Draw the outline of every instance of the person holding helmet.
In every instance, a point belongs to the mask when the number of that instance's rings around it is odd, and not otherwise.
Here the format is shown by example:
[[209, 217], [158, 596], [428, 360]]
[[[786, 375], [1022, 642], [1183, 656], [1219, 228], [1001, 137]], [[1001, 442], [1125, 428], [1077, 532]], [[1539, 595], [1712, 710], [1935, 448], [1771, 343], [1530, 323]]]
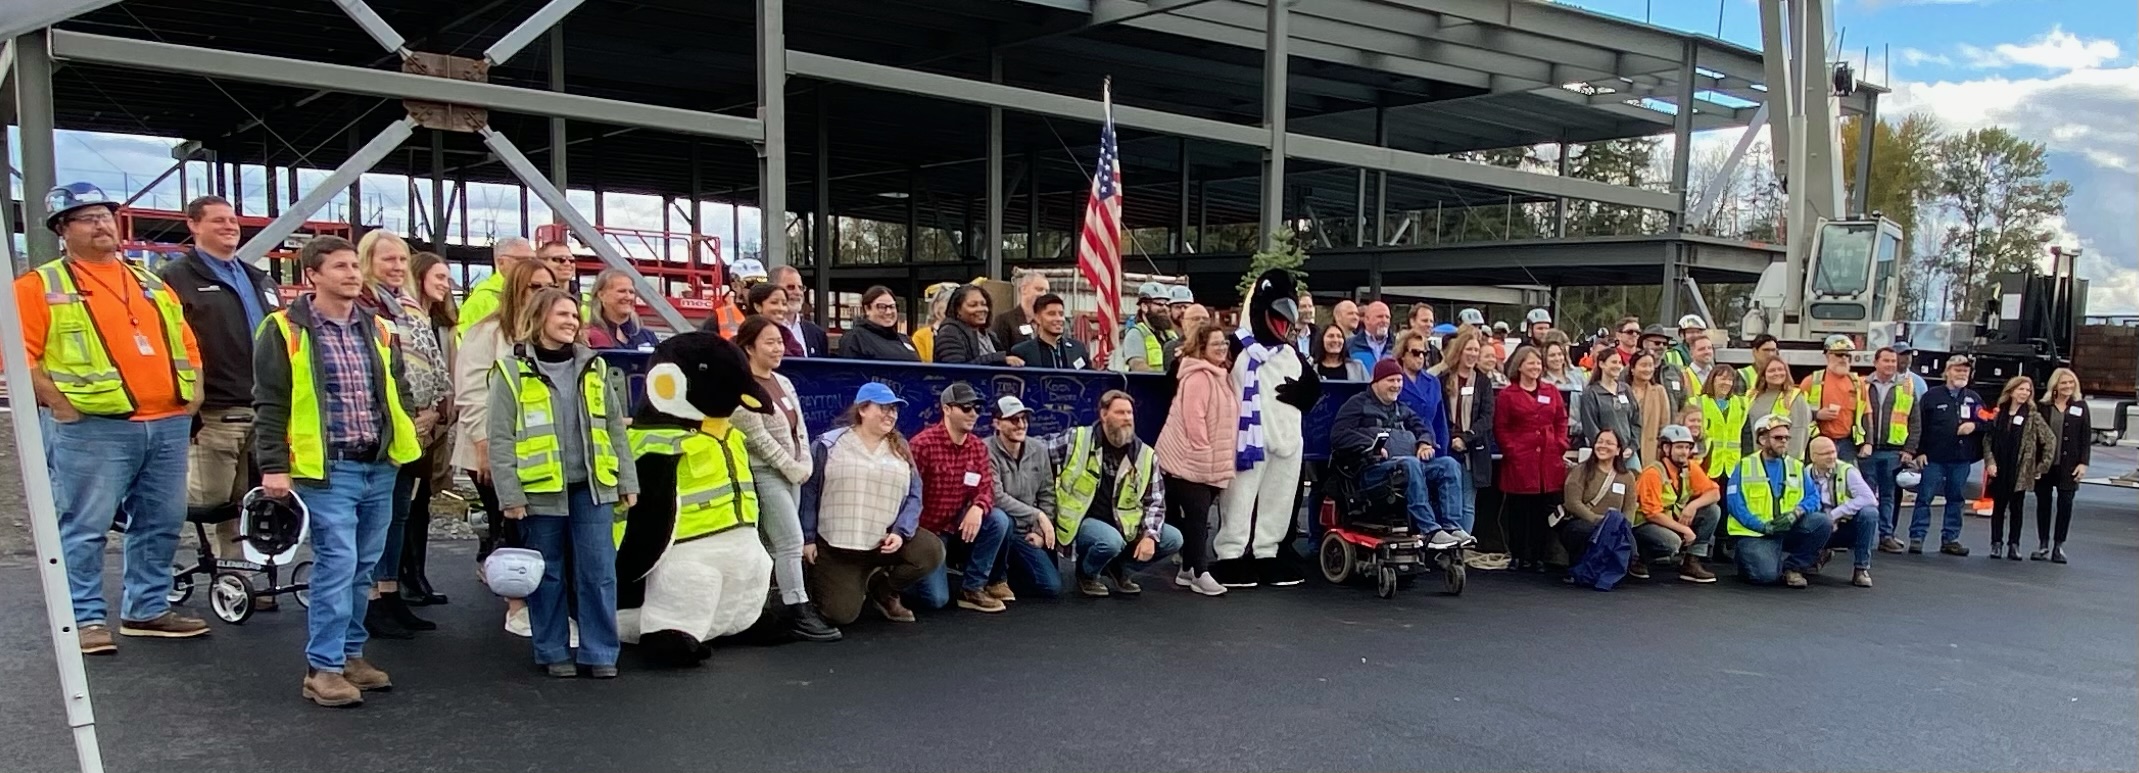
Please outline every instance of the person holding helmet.
[[1772, 584], [1779, 580], [1789, 588], [1802, 589], [1809, 585], [1803, 573], [1815, 567], [1834, 530], [1830, 517], [1819, 509], [1821, 499], [1805, 495], [1815, 489], [1804, 463], [1789, 453], [1792, 430], [1791, 419], [1781, 415], [1766, 415], [1757, 420], [1754, 432], [1757, 453], [1742, 458], [1725, 495], [1730, 517], [1726, 531], [1736, 539], [1733, 550], [1740, 577], [1755, 584]]
[[1820, 437], [1812, 440], [1809, 447], [1808, 492], [1817, 495], [1815, 508], [1826, 513], [1833, 523], [1833, 531], [1827, 549], [1823, 550], [1814, 571], [1825, 565], [1836, 549], [1850, 549], [1853, 559], [1852, 585], [1864, 588], [1872, 587], [1869, 571], [1872, 554], [1877, 543], [1879, 526], [1870, 516], [1877, 516], [1879, 500], [1856, 466], [1838, 460], [1836, 445], [1830, 438]]
[[[1692, 342], [1698, 339], [1707, 338], [1708, 325], [1698, 314], [1687, 314], [1678, 319], [1677, 325], [1679, 334], [1678, 341], [1668, 351], [1666, 361], [1676, 368], [1684, 368], [1693, 362]], [[1700, 372], [1707, 372], [1704, 367]]]
[[1865, 437], [1865, 429], [1860, 419], [1866, 391], [1862, 379], [1851, 371], [1850, 363], [1855, 344], [1848, 336], [1836, 334], [1827, 336], [1823, 344], [1827, 366], [1820, 372], [1808, 375], [1799, 383], [1799, 391], [1814, 416], [1815, 426], [1809, 438], [1824, 437], [1834, 440], [1840, 460], [1854, 464]]
[[935, 329], [944, 320], [950, 295], [959, 285], [954, 282], [940, 282], [929, 286], [924, 294], [929, 305], [928, 316], [924, 323], [909, 336], [922, 362], [933, 362]]
[[1547, 343], [1547, 338], [1554, 328], [1554, 324], [1551, 312], [1544, 308], [1533, 308], [1525, 316], [1525, 327], [1527, 338], [1526, 344], [1543, 352]]
[[203, 400], [197, 365], [202, 355], [177, 295], [157, 275], [121, 258], [116, 203], [88, 182], [54, 188], [46, 197], [51, 213], [44, 224], [61, 238], [65, 255], [16, 278], [15, 293], [30, 370], [27, 379], [14, 382], [17, 395], [25, 380], [52, 422], [48, 447], [72, 452], [51, 454], [48, 461], [79, 646], [84, 655], [116, 652], [103, 591], [102, 569], [105, 544], [116, 514], [124, 511], [126, 522], [119, 634], [138, 637], [189, 638], [209, 633], [205, 622], [170, 609], [171, 565], [187, 509], [188, 448], [193, 418]]
[[1647, 564], [1677, 556], [1680, 580], [1697, 583], [1714, 583], [1715, 575], [1704, 567], [1701, 560], [1709, 555], [1715, 529], [1720, 519], [1720, 488], [1695, 459], [1696, 441], [1689, 427], [1673, 424], [1661, 428], [1659, 457], [1645, 465], [1637, 481], [1637, 517], [1632, 518], [1638, 558], [1629, 568], [1632, 577], [1645, 578], [1649, 575]]
[[1124, 372], [1157, 372], [1164, 368], [1163, 346], [1177, 337], [1170, 311], [1171, 293], [1162, 283], [1146, 282], [1138, 287], [1137, 322], [1128, 326], [1121, 343], [1115, 353], [1113, 370]]

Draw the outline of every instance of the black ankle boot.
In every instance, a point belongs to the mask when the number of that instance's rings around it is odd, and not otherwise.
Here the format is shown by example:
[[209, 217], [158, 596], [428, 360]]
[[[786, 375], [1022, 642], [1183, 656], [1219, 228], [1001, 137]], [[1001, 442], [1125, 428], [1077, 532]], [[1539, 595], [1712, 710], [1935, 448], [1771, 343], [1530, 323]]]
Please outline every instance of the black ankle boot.
[[2064, 564], [2068, 563], [2066, 555], [2063, 549], [2063, 542], [2058, 542], [2053, 545], [2050, 559], [2053, 563], [2060, 564]]
[[399, 622], [387, 608], [393, 602], [388, 600], [392, 597], [383, 596], [379, 599], [374, 599], [368, 605], [364, 623], [367, 630], [373, 638], [390, 639], [414, 639], [414, 633]]
[[390, 597], [383, 595], [375, 604], [383, 604], [392, 618], [402, 626], [412, 631], [431, 631], [437, 629], [437, 624], [417, 616], [400, 597], [398, 593]]
[[834, 642], [843, 639], [843, 634], [839, 629], [831, 625], [820, 616], [813, 605], [806, 603], [788, 604], [785, 608], [789, 622], [788, 630], [793, 637], [804, 641], [823, 642]]

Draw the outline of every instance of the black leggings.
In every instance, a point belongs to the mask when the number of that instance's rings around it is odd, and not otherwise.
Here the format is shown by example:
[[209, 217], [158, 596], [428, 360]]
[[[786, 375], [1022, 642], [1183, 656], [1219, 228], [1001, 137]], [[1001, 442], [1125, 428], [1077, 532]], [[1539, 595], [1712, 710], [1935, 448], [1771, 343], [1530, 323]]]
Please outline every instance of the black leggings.
[[[2010, 492], [1994, 483], [1989, 493], [1993, 499], [1992, 528], [1991, 535], [1994, 543], [2017, 543], [2022, 533], [2023, 526], [2025, 489], [2014, 487]], [[2010, 531], [2006, 528], [2010, 516]]]
[[2052, 525], [2053, 497], [2055, 500], [2054, 541], [2060, 543], [2066, 542], [2073, 508], [2073, 499], [2078, 489], [2073, 467], [2064, 465], [2055, 465], [2036, 483], [2035, 492], [2037, 504], [2037, 529], [2039, 540], [2045, 544], [2053, 542]]
[[1547, 523], [1554, 507], [1562, 498], [1560, 494], [1507, 494], [1505, 498], [1502, 517], [1506, 546], [1511, 558], [1524, 561], [1545, 561], [1550, 554], [1549, 543], [1553, 533]]
[[1217, 487], [1186, 480], [1170, 475], [1165, 476], [1167, 514], [1166, 521], [1176, 526], [1182, 534], [1183, 544], [1180, 553], [1182, 568], [1200, 574], [1207, 571], [1211, 553], [1210, 540], [1211, 511], [1220, 491]]

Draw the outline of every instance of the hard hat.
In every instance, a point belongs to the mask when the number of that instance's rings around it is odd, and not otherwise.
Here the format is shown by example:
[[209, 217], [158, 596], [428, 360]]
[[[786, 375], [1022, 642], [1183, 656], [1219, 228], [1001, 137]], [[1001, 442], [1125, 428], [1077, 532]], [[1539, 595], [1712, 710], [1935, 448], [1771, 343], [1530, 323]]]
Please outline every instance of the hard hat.
[[1658, 338], [1669, 340], [1673, 338], [1672, 331], [1660, 324], [1653, 324], [1644, 329], [1638, 340], [1644, 340], [1652, 338]]
[[959, 286], [956, 282], [939, 282], [927, 287], [924, 295], [932, 303], [940, 296], [945, 296]]
[[49, 212], [45, 222], [48, 229], [59, 233], [60, 225], [71, 212], [90, 206], [103, 206], [115, 215], [121, 203], [112, 199], [94, 184], [87, 182], [76, 182], [52, 188], [47, 194], [45, 202]]
[[290, 492], [287, 499], [268, 496], [262, 488], [255, 487], [243, 497], [240, 504], [241, 532], [244, 536], [242, 550], [246, 561], [263, 564], [272, 561], [285, 565], [295, 558], [297, 548], [307, 541], [309, 530], [309, 514], [304, 502], [294, 489]]
[[1755, 425], [1755, 435], [1764, 434], [1774, 429], [1780, 428], [1787, 429], [1792, 427], [1791, 419], [1787, 415], [1775, 414], [1770, 414], [1759, 419]]
[[1669, 444], [1684, 443], [1691, 444], [1696, 442], [1689, 428], [1678, 424], [1672, 424], [1662, 427], [1659, 436], [1662, 443]]
[[1495, 332], [1503, 335], [1509, 332], [1509, 327], [1505, 321], [1497, 321], [1493, 323], [1492, 327]]
[[1171, 287], [1169, 294], [1171, 304], [1191, 304], [1195, 302], [1194, 295], [1190, 287], [1186, 285], [1179, 285]]
[[1916, 490], [1921, 482], [1921, 474], [1914, 470], [1905, 469], [1896, 474], [1896, 483], [1899, 488], [1905, 490]]
[[538, 551], [522, 547], [497, 547], [483, 562], [484, 583], [491, 592], [508, 599], [525, 598], [532, 594], [540, 584], [546, 563]]
[[729, 268], [732, 277], [748, 282], [755, 281], [766, 281], [769, 277], [768, 272], [762, 263], [756, 259], [742, 258], [733, 262]]
[[1833, 334], [1824, 339], [1823, 348], [1828, 353], [1844, 353], [1854, 351], [1856, 346], [1853, 340], [1846, 335], [1838, 334]]
[[1485, 321], [1483, 315], [1478, 309], [1472, 308], [1461, 309], [1458, 315], [1458, 323], [1476, 326], [1485, 326]]
[[1432, 334], [1442, 336], [1452, 335], [1457, 332], [1457, 328], [1453, 325], [1449, 323], [1440, 323], [1430, 330]]
[[1541, 323], [1551, 324], [1553, 321], [1551, 313], [1546, 308], [1534, 308], [1527, 313], [1525, 320], [1525, 324], [1530, 325]]
[[1699, 315], [1689, 314], [1680, 318], [1677, 323], [1680, 330], [1686, 330], [1691, 329], [1707, 331], [1707, 324]]
[[1153, 300], [1166, 301], [1170, 300], [1171, 296], [1166, 286], [1157, 282], [1145, 282], [1138, 287], [1138, 300]]

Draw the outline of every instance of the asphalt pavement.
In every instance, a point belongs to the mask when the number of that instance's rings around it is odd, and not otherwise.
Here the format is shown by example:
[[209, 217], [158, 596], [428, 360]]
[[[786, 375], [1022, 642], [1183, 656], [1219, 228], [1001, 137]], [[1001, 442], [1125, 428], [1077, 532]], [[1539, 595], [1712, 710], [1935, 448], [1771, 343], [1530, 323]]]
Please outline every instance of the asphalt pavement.
[[[375, 642], [369, 652], [398, 685], [354, 710], [317, 709], [299, 697], [304, 616], [292, 607], [192, 642], [122, 640], [120, 654], [87, 663], [104, 757], [112, 771], [886, 770], [2131, 770], [2139, 766], [2139, 509], [2131, 490], [2089, 485], [2075, 520], [2070, 565], [1985, 559], [1986, 520], [1968, 519], [1969, 558], [1877, 555], [1874, 590], [1848, 588], [1846, 553], [1808, 591], [1657, 580], [1606, 593], [1574, 589], [1538, 576], [1475, 572], [1466, 595], [1446, 598], [1425, 583], [1387, 602], [1363, 588], [1308, 585], [1203, 599], [1151, 577], [1140, 600], [1019, 601], [1004, 615], [945, 610], [904, 626], [866, 618], [841, 643], [725, 647], [702, 669], [652, 672], [626, 656], [621, 680], [548, 680], [534, 671], [526, 642], [498, 630], [499, 604], [478, 597], [466, 542], [434, 550], [434, 576], [453, 603], [425, 610], [443, 629], [413, 641]], [[0, 568], [0, 770], [68, 771], [74, 759], [30, 565], [16, 557]]]

